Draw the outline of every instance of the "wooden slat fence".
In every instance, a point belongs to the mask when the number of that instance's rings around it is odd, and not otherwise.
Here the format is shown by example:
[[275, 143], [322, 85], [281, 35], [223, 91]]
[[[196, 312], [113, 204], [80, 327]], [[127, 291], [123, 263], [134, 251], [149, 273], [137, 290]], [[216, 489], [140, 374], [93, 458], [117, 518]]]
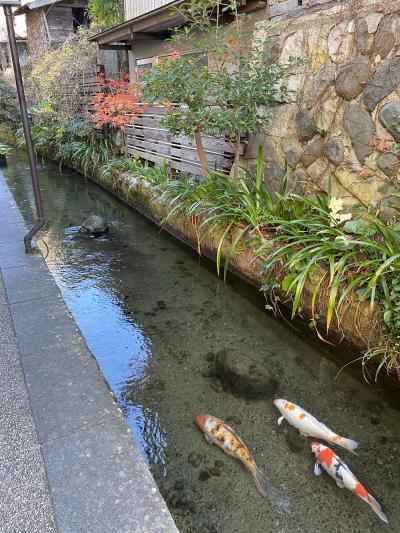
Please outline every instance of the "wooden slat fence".
[[79, 116], [88, 112], [91, 111], [90, 100], [100, 89], [100, 85], [97, 77], [99, 73], [98, 68], [94, 66], [93, 70], [84, 72], [77, 73], [69, 79], [69, 83], [63, 86], [60, 92], [63, 108], [67, 107], [71, 110], [71, 114]]
[[[164, 127], [160, 123], [160, 119], [166, 112], [166, 108], [162, 106], [144, 106], [143, 110], [131, 123], [126, 126], [126, 140], [128, 153], [153, 162], [159, 167], [165, 159], [169, 168], [197, 175], [202, 175], [201, 165], [198, 156], [195, 143], [185, 136], [174, 136]], [[227, 140], [203, 134], [202, 139], [207, 161], [211, 169], [229, 172], [232, 166], [234, 158], [234, 149]], [[241, 154], [245, 151], [242, 143], [241, 148]]]

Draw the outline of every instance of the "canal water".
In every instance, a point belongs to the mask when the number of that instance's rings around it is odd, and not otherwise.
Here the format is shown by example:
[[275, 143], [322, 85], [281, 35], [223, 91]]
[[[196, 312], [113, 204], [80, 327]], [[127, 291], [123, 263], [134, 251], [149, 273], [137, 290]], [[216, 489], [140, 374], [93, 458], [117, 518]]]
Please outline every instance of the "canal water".
[[[400, 532], [400, 413], [379, 396], [375, 389], [343, 370], [335, 380], [340, 367], [321, 344], [311, 344], [294, 331], [268, 314], [241, 290], [236, 281], [224, 286], [209, 265], [90, 181], [45, 159], [40, 177], [47, 222], [40, 247], [70, 309], [115, 396], [165, 498], [178, 527], [183, 533], [348, 532]], [[391, 512], [390, 525], [385, 525], [366, 504], [344, 489], [340, 489], [328, 475], [316, 477], [313, 472], [313, 457], [310, 450], [286, 424], [277, 425], [278, 414], [271, 400], [246, 400], [230, 393], [214, 373], [215, 354], [222, 349], [244, 353], [273, 375], [278, 382], [277, 396], [301, 404], [336, 431], [361, 443], [358, 456], [339, 450], [339, 455], [359, 469]], [[229, 422], [243, 439], [272, 484], [269, 498], [261, 499], [251, 478], [241, 464], [206, 442], [193, 422], [199, 413], [211, 413]], [[5, 177], [28, 223], [33, 221], [33, 198], [25, 153], [21, 152], [11, 158]], [[82, 221], [93, 213], [104, 216], [111, 222], [109, 235], [96, 239], [83, 236], [78, 229]]]

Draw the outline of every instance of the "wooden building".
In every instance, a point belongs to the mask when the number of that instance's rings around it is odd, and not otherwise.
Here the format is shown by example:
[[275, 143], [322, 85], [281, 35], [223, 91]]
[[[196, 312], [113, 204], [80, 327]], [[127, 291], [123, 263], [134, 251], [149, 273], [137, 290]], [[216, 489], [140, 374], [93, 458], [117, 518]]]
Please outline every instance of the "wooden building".
[[19, 8], [15, 11], [15, 15], [20, 15], [25, 14], [26, 21], [27, 43], [27, 49], [28, 55], [33, 64], [47, 51], [58, 48], [70, 36], [76, 31], [78, 27], [87, 24], [86, 10], [87, 6], [87, 0], [28, 0]]

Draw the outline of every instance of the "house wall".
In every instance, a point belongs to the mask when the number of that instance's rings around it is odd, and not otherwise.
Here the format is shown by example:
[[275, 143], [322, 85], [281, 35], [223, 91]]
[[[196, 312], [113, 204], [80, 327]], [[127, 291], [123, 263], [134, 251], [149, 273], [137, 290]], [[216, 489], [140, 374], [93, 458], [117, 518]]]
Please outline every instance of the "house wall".
[[46, 51], [57, 48], [71, 35], [74, 33], [72, 13], [72, 9], [63, 7], [52, 6], [50, 9], [46, 6], [45, 8], [40, 8], [30, 11], [26, 15], [27, 39], [27, 44], [28, 54], [33, 62], [39, 59]]
[[168, 4], [174, 0], [124, 0], [124, 20], [129, 20], [136, 17]]
[[27, 47], [28, 55], [31, 59], [34, 62], [49, 49], [49, 41], [44, 20], [44, 9], [37, 9], [27, 13], [26, 17], [27, 37]]

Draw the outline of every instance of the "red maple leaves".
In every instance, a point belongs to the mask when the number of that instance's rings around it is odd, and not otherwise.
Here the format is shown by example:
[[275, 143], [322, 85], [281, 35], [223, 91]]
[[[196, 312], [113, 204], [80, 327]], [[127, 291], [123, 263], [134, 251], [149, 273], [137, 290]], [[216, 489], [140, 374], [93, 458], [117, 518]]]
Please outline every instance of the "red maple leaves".
[[143, 107], [140, 103], [137, 84], [129, 81], [129, 75], [125, 76], [125, 80], [113, 79], [106, 80], [104, 74], [99, 74], [98, 79], [100, 86], [100, 90], [91, 98], [90, 103], [94, 110], [92, 119], [96, 127], [102, 127], [106, 125], [117, 129], [124, 130], [126, 124], [130, 122], [142, 111]]

